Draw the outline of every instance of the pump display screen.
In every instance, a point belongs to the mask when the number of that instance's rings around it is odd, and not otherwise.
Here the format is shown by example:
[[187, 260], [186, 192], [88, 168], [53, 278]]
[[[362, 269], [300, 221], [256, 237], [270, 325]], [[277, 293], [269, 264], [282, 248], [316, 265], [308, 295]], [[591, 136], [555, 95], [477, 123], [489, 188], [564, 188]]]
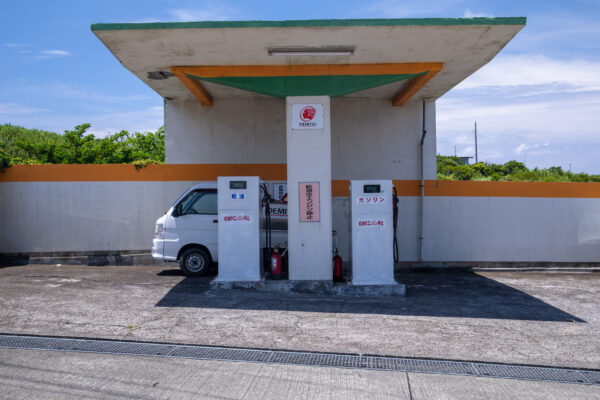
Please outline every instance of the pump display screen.
[[363, 192], [366, 193], [381, 193], [381, 185], [377, 184], [369, 184], [363, 186]]
[[241, 189], [247, 189], [247, 181], [230, 181], [230, 189], [240, 190]]

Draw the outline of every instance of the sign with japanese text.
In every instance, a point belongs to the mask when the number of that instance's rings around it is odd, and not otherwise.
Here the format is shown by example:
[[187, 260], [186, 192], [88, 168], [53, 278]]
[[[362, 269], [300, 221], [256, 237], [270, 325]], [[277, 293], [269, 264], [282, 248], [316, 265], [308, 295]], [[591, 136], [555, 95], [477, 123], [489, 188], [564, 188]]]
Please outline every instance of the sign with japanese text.
[[225, 222], [242, 223], [250, 222], [251, 220], [250, 216], [246, 215], [227, 215], [223, 217], [223, 221]]
[[280, 201], [287, 200], [287, 184], [279, 183], [275, 183], [274, 185], [273, 196], [275, 200]]
[[300, 213], [300, 222], [320, 222], [320, 212], [319, 208], [320, 204], [319, 199], [319, 182], [301, 182], [299, 185]]
[[385, 198], [383, 196], [379, 195], [364, 195], [366, 196], [357, 197], [356, 200], [357, 204], [362, 204], [360, 205], [367, 204], [372, 204], [370, 205], [380, 204], [384, 203]]
[[323, 129], [324, 127], [323, 104], [291, 104], [292, 122], [292, 129], [300, 130], [307, 129]]
[[374, 228], [383, 227], [385, 222], [381, 219], [370, 219], [368, 220], [358, 220], [357, 222], [357, 226], [361, 228]]

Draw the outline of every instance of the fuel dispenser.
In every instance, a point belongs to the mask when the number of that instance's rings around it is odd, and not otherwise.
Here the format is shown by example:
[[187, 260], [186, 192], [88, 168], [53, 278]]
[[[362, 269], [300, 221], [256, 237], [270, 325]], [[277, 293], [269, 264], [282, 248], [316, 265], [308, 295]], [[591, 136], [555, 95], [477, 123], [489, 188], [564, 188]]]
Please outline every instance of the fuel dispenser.
[[260, 254], [260, 241], [259, 234], [260, 224], [259, 177], [218, 177], [218, 251], [219, 269], [217, 281], [259, 281], [261, 277]]
[[391, 180], [352, 180], [351, 184], [352, 262], [352, 285], [372, 285], [395, 284], [394, 275], [394, 219], [395, 199], [393, 195], [393, 185]]

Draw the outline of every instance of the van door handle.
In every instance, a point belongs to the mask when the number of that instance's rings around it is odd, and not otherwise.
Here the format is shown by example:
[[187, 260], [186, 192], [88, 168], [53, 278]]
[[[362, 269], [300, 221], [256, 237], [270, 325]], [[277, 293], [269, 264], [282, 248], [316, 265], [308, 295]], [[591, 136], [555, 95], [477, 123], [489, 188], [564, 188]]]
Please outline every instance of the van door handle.
[[218, 221], [219, 220], [215, 219], [211, 222], [216, 223], [218, 223]]

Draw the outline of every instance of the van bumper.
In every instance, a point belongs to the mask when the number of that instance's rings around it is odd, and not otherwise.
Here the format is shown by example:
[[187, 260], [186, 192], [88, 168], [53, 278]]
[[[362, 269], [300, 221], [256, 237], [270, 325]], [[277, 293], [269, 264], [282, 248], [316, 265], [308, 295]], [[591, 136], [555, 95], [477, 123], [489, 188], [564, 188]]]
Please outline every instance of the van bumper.
[[164, 260], [164, 256], [163, 252], [164, 246], [164, 240], [162, 239], [155, 238], [154, 240], [153, 238], [152, 257], [155, 259]]

